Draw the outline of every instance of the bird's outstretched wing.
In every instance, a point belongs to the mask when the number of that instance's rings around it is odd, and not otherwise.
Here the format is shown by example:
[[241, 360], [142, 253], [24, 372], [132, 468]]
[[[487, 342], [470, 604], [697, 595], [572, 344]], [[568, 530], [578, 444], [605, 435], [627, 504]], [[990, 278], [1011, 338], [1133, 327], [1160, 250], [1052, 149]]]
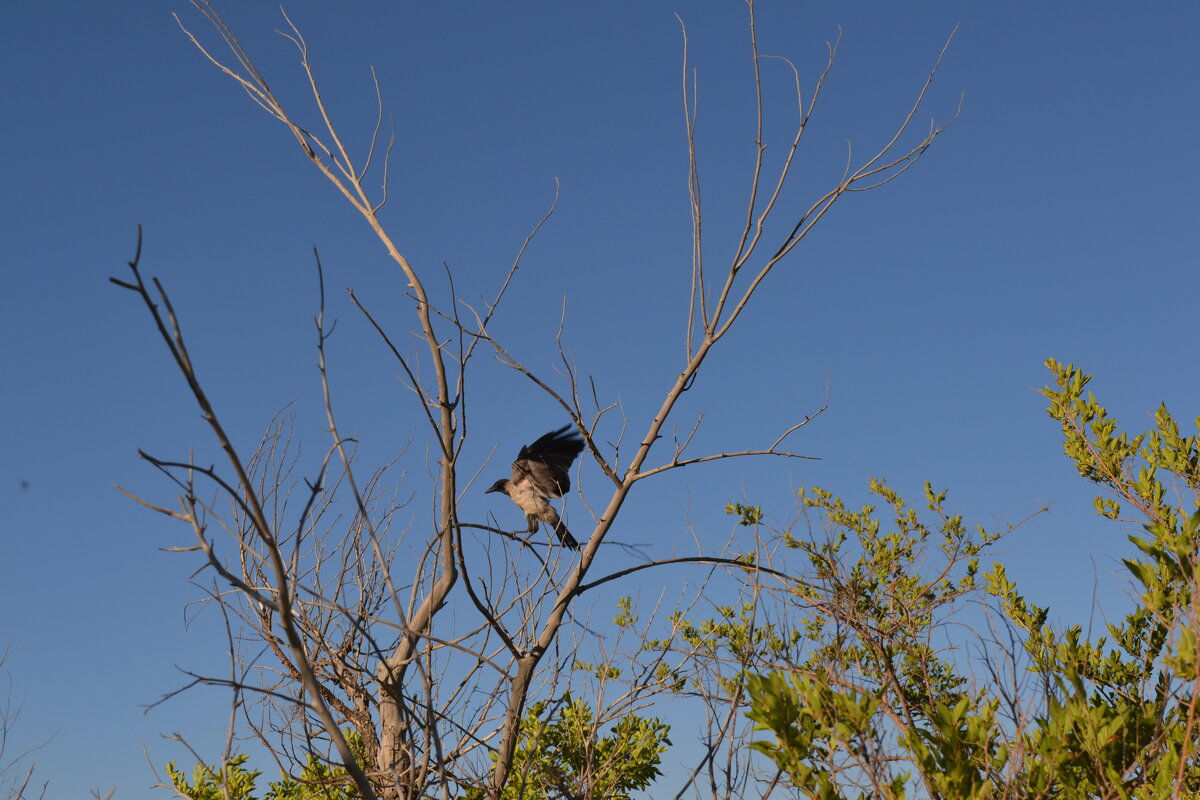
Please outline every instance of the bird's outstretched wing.
[[584, 445], [580, 436], [570, 425], [544, 435], [531, 444], [522, 447], [513, 466], [513, 484], [521, 484], [527, 480], [542, 497], [560, 497], [570, 489], [569, 471], [572, 463], [582, 450]]

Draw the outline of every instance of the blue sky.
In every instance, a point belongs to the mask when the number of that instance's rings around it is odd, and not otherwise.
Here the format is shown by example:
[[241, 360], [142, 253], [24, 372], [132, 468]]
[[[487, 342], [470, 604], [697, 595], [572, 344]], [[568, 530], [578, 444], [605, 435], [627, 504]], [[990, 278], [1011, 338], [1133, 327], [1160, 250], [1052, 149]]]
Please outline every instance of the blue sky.
[[[1200, 290], [1200, 226], [1197, 222], [1200, 8], [1191, 2], [1156, 3], [788, 3], [766, 0], [758, 6], [760, 51], [793, 58], [808, 90], [840, 25], [845, 37], [786, 201], [793, 209], [838, 178], [849, 139], [861, 153], [889, 137], [953, 27], [961, 26], [919, 120], [948, 119], [964, 95], [962, 116], [912, 172], [877, 192], [847, 198], [773, 276], [681, 407], [681, 425], [703, 410], [702, 450], [761, 443], [821, 404], [829, 380], [831, 409], [794, 439], [793, 448], [821, 461], [751, 460], [691, 470], [634, 499], [614, 537], [666, 555], [692, 534], [720, 543], [729, 531], [724, 502], [746, 498], [787, 519], [795, 487], [819, 484], [862, 503], [867, 476], [880, 475], [914, 498], [925, 478], [950, 491], [951, 507], [984, 524], [1019, 520], [1047, 502], [1054, 505], [1005, 544], [1008, 569], [1031, 601], [1051, 605], [1060, 620], [1087, 622], [1094, 591], [1119, 609], [1124, 531], [1098, 519], [1044, 412], [1045, 357], [1076, 362], [1095, 375], [1094, 390], [1126, 426], [1141, 431], [1164, 400], [1183, 421], [1200, 414], [1196, 323]], [[189, 758], [159, 735], [179, 731], [208, 743], [224, 723], [223, 697], [196, 692], [144, 714], [142, 707], [183, 682], [175, 666], [221, 668], [215, 620], [190, 621], [192, 558], [162, 552], [188, 533], [125, 500], [113, 484], [167, 502], [171, 488], [137, 457], [137, 447], [165, 457], [212, 450], [197, 415], [136, 300], [106, 283], [133, 253], [136, 224], [145, 226], [144, 271], [161, 277], [176, 301], [202, 374], [235, 437], [253, 442], [275, 410], [296, 399], [300, 434], [323, 447], [311, 323], [316, 297], [311, 248], [319, 247], [331, 289], [351, 286], [394, 325], [404, 322], [403, 282], [359, 219], [306, 163], [288, 135], [191, 49], [169, 12], [208, 35], [186, 3], [76, 3], [51, 0], [0, 8], [6, 190], [0, 197], [7, 255], [0, 321], [4, 341], [0, 489], [0, 646], [13, 648], [6, 676], [25, 705], [18, 736], [30, 743], [53, 737], [36, 757], [53, 799], [116, 786], [118, 799], [150, 796], [147, 763]], [[746, 15], [742, 3], [288, 3], [288, 13], [306, 35], [324, 93], [348, 139], [363, 146], [373, 124], [372, 64], [397, 130], [387, 220], [406, 255], [427, 275], [454, 268], [464, 298], [489, 294], [561, 183], [559, 209], [525, 256], [513, 300], [494, 329], [531, 365], [552, 375], [554, 332], [566, 297], [566, 343], [606, 397], [620, 398], [639, 435], [679, 366], [690, 254], [677, 11], [687, 23], [700, 92], [699, 155], [712, 263], [732, 251], [754, 151]], [[419, 424], [391, 363], [337, 290], [329, 312], [343, 320], [330, 354], [343, 420], [377, 461], [400, 449]], [[480, 367], [469, 458], [481, 464], [496, 447], [495, 473], [521, 444], [566, 420], [524, 380], [494, 365]], [[285, 102], [302, 102], [305, 90], [275, 4], [256, 0], [218, 5]], [[791, 76], [776, 61], [765, 64], [771, 158], [785, 149]], [[480, 495], [468, 512], [507, 514]], [[619, 568], [630, 556], [615, 549], [604, 563]]]

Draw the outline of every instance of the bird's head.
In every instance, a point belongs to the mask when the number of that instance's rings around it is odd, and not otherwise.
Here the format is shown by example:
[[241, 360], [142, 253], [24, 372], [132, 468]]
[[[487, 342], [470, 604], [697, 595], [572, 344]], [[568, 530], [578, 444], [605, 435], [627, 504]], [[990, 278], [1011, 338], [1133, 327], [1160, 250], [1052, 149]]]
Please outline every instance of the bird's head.
[[485, 491], [485, 493], [500, 492], [504, 492], [506, 485], [508, 482], [505, 478], [497, 481]]

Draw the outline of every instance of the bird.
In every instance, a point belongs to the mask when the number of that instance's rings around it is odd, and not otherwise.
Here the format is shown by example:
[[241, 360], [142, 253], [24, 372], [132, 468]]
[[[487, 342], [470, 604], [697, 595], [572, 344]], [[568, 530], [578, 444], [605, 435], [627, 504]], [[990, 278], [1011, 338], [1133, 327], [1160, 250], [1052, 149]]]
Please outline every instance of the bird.
[[569, 469], [584, 446], [582, 438], [568, 425], [544, 435], [532, 443], [522, 447], [512, 466], [512, 478], [498, 480], [484, 493], [503, 492], [524, 512], [529, 525], [528, 533], [536, 533], [541, 522], [549, 523], [560, 542], [567, 548], [579, 549], [580, 545], [567, 528], [552, 505], [546, 500], [553, 497], [562, 497], [570, 488]]

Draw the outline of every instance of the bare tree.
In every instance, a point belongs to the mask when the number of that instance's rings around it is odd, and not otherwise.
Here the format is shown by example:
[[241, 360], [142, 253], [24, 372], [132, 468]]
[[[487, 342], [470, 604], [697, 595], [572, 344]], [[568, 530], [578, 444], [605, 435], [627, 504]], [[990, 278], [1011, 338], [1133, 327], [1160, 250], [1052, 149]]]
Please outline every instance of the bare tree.
[[[275, 95], [247, 51], [207, 0], [192, 0], [224, 49], [220, 52], [179, 21], [191, 44], [286, 130], [314, 166], [361, 216], [404, 277], [412, 300], [410, 329], [423, 344], [420, 356], [406, 352], [360, 296], [349, 295], [405, 377], [431, 449], [436, 488], [428, 527], [393, 532], [390, 523], [403, 504], [384, 467], [366, 473], [356, 460], [354, 441], [341, 433], [324, 354], [328, 335], [323, 287], [315, 334], [330, 443], [302, 481], [287, 415], [275, 419], [256, 448], [233, 440], [205, 391], [170, 298], [160, 282], [142, 277], [140, 238], [130, 277], [112, 280], [141, 298], [225, 457], [223, 468], [142, 454], [180, 489], [177, 508], [141, 502], [191, 527], [195, 543], [177, 549], [198, 552], [214, 577], [206, 599], [226, 615], [232, 657], [229, 676], [195, 676], [196, 681], [232, 689], [231, 717], [266, 744], [289, 772], [327, 746], [363, 798], [447, 797], [484, 786], [487, 798], [499, 799], [510, 778], [524, 711], [531, 698], [559, 695], [590, 628], [572, 616], [583, 597], [598, 587], [665, 564], [694, 563], [702, 576], [714, 569], [754, 570], [748, 560], [713, 553], [641, 563], [613, 574], [595, 574], [594, 559], [634, 490], [664, 473], [721, 459], [754, 456], [802, 457], [786, 448], [789, 438], [825, 408], [816, 409], [789, 427], [739, 451], [695, 453], [691, 445], [700, 420], [688, 424], [689, 434], [665, 444], [678, 405], [714, 351], [748, 309], [755, 293], [835, 204], [849, 194], [876, 188], [908, 170], [947, 127], [912, 130], [941, 57], [883, 147], [863, 158], [848, 154], [844, 172], [828, 190], [798, 212], [780, 201], [800, 145], [837, 54], [837, 42], [830, 43], [827, 64], [807, 96], [792, 62], [779, 60], [794, 78], [795, 132], [773, 173], [766, 167], [762, 84], [753, 3], [748, 4], [758, 126], [745, 215], [731, 262], [715, 269], [706, 263], [701, 224], [694, 79], [689, 71], [684, 30], [683, 100], [693, 226], [690, 294], [682, 337], [683, 359], [669, 388], [648, 420], [615, 419], [618, 404], [602, 401], [577, 370], [559, 333], [562, 373], [548, 379], [521, 361], [491, 328], [514, 281], [524, 246], [488, 302], [475, 308], [460, 300], [451, 273], [444, 277], [449, 303], [439, 307], [429, 287], [444, 278], [411, 264], [379, 214], [388, 200], [387, 166], [394, 141], [385, 134], [381, 98], [371, 144], [363, 155], [353, 154], [334, 125], [316, 79], [304, 37], [285, 15], [288, 38], [297, 49], [318, 126], [309, 127]], [[461, 520], [458, 503], [473, 477], [459, 461], [469, 429], [474, 358], [493, 357], [524, 376], [561, 406], [583, 438], [585, 451], [607, 481], [594, 508], [591, 535], [579, 555], [554, 546], [547, 553], [493, 524]], [[622, 688], [597, 720], [642, 709], [647, 698], [671, 689], [669, 675], [652, 663]], [[483, 564], [463, 556], [466, 531], [500, 538]], [[713, 754], [729, 724], [714, 722]], [[553, 206], [525, 241], [526, 246], [553, 213]], [[402, 542], [416, 558], [396, 559]]]
[[[0, 796], [7, 800], [28, 800], [44, 797], [48, 782], [42, 782], [40, 788], [34, 780], [37, 764], [30, 757], [42, 744], [14, 753], [10, 739], [20, 720], [23, 703], [14, 697], [11, 678], [5, 674], [7, 684], [3, 699], [0, 703]], [[6, 649], [0, 656], [0, 668], [4, 667], [12, 652]]]

